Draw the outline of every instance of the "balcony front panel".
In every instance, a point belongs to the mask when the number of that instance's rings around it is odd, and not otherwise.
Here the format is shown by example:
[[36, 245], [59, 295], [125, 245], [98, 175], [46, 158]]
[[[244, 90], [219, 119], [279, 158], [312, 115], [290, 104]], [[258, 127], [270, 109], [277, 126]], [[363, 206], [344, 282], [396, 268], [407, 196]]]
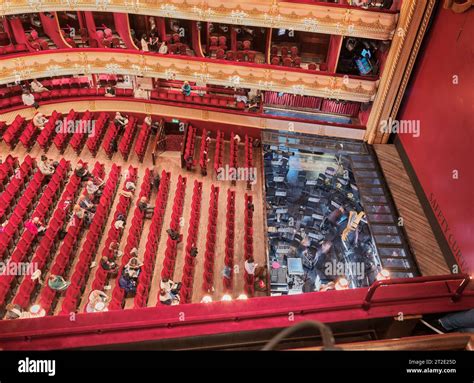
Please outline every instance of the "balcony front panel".
[[192, 58], [182, 58], [134, 52], [89, 49], [73, 50], [57, 50], [18, 57], [7, 58], [0, 60], [0, 84], [4, 84], [37, 78], [53, 77], [64, 75], [95, 74], [113, 74], [132, 75], [197, 82], [197, 83], [266, 90], [286, 93], [363, 102], [370, 102], [375, 98], [378, 82], [346, 76], [336, 76], [283, 70], [273, 70], [261, 67], [245, 66], [227, 62], [222, 62]]
[[141, 14], [155, 16], [169, 17], [192, 20], [209, 21], [231, 24], [278, 28], [345, 36], [350, 36], [382, 40], [391, 40], [396, 29], [399, 14], [395, 12], [379, 12], [351, 7], [345, 7], [333, 4], [308, 4], [285, 2], [269, 0], [140, 0], [4, 0], [0, 3], [0, 15], [9, 15], [34, 12], [75, 10], [90, 11], [104, 11]]

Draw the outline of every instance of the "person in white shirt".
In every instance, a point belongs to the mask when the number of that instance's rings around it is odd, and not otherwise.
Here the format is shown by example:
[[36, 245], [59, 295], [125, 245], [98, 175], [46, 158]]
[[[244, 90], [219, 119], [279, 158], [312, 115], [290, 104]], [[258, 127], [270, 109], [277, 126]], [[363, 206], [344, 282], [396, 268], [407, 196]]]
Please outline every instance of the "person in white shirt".
[[37, 166], [38, 170], [45, 176], [49, 176], [53, 174], [54, 174], [55, 170], [54, 166], [53, 166], [48, 162], [50, 162], [46, 156], [42, 155], [40, 160], [38, 161]]
[[253, 258], [251, 256], [249, 259], [245, 261], [244, 267], [246, 272], [250, 275], [254, 275], [255, 273], [256, 268], [258, 265], [259, 264], [255, 263]]
[[234, 139], [237, 145], [239, 145], [241, 141], [241, 139], [239, 135], [235, 134], [234, 137]]
[[152, 118], [150, 115], [147, 115], [144, 120], [144, 121], [148, 126], [152, 126], [153, 123]]
[[166, 43], [166, 41], [163, 41], [159, 48], [158, 53], [161, 54], [167, 54], [168, 52], [168, 47]]
[[143, 89], [140, 86], [134, 90], [134, 96], [135, 98], [144, 99], [148, 99], [148, 93], [147, 91]]
[[36, 109], [38, 109], [39, 105], [39, 104], [36, 102], [35, 97], [30, 91], [26, 90], [22, 95], [22, 101], [25, 106], [32, 106]]
[[32, 91], [36, 93], [45, 91], [49, 91], [49, 89], [45, 87], [44, 87], [42, 83], [35, 79], [30, 83], [30, 87]]
[[147, 39], [147, 37], [146, 35], [142, 35], [141, 41], [140, 44], [141, 42], [141, 47], [142, 51], [147, 52], [149, 51]]
[[49, 121], [48, 118], [45, 117], [43, 113], [38, 112], [38, 113], [35, 114], [32, 121], [34, 126], [39, 129], [41, 130], [43, 129], [45, 124]]

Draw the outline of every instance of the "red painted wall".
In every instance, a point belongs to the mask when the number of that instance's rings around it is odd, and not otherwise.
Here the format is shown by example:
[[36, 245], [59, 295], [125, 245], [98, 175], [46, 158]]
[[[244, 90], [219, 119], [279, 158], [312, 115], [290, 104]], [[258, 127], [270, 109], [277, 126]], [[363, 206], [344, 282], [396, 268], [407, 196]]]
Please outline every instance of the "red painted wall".
[[[399, 134], [399, 137], [445, 236], [454, 255], [466, 271], [474, 273], [474, 169], [474, 72], [473, 68], [474, 56], [474, 8], [464, 14], [456, 14], [439, 7], [430, 31], [421, 53], [399, 116], [399, 120], [420, 120], [420, 136], [416, 138], [408, 134]], [[453, 170], [459, 171], [459, 179], [453, 179]], [[453, 76], [458, 76], [458, 85], [453, 84]]]

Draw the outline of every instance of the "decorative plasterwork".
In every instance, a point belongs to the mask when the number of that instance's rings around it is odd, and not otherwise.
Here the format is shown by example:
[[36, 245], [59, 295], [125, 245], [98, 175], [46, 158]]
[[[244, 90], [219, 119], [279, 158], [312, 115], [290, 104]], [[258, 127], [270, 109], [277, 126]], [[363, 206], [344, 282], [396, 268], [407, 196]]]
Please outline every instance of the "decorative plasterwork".
[[67, 52], [59, 52], [51, 51], [47, 53], [0, 60], [0, 84], [10, 83], [37, 78], [52, 77], [66, 75], [97, 74], [118, 74], [192, 81], [201, 84], [211, 84], [235, 87], [268, 90], [287, 93], [363, 102], [368, 102], [374, 99], [377, 91], [378, 81], [372, 81], [352, 78], [347, 76], [341, 77], [302, 72], [279, 70], [247, 66], [233, 65], [210, 61], [206, 62], [197, 60], [137, 53], [126, 53], [118, 51], [108, 52], [100, 51], [75, 49]]
[[353, 7], [345, 7], [317, 4], [308, 4], [287, 2], [275, 0], [0, 0], [0, 15], [6, 15], [44, 11], [78, 10], [93, 11], [104, 11], [141, 14], [204, 21], [211, 21], [230, 24], [242, 24], [250, 26], [269, 27], [337, 35], [352, 36], [383, 40], [388, 40], [392, 38], [396, 28], [399, 14], [393, 13], [371, 11]]
[[395, 120], [417, 56], [437, 0], [428, 0], [424, 1], [414, 0], [404, 0], [402, 5], [400, 21], [397, 34], [394, 37], [386, 65], [381, 78], [379, 87], [367, 125], [365, 140], [371, 144], [378, 143], [387, 143], [390, 135], [389, 133], [384, 133], [381, 129], [381, 123], [390, 119]]

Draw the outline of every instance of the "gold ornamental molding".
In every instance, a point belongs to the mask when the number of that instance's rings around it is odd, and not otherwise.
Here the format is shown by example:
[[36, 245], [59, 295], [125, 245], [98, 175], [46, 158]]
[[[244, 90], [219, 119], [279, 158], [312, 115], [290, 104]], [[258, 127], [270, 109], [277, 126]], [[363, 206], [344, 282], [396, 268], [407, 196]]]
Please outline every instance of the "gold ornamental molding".
[[380, 82], [378, 90], [367, 124], [366, 134], [364, 139], [371, 144], [387, 143], [391, 134], [381, 130], [382, 122], [391, 119], [395, 121], [418, 54], [437, 0], [404, 0], [400, 14], [399, 26], [393, 39], [392, 44]]
[[462, 13], [467, 12], [470, 8], [474, 6], [474, 0], [454, 1], [456, 0], [445, 0], [444, 7], [446, 9], [450, 9], [455, 13]]
[[0, 0], [0, 15], [9, 15], [32, 12], [77, 10], [84, 11], [104, 11], [128, 13], [177, 18], [200, 21], [211, 21], [230, 24], [278, 28], [327, 34], [359, 37], [382, 40], [391, 40], [396, 30], [398, 19], [398, 14], [389, 12], [379, 12], [353, 7], [344, 7], [319, 4], [310, 4], [296, 3], [274, 0]]
[[[39, 110], [46, 115], [50, 115], [54, 111], [66, 114], [72, 109], [78, 112], [83, 112], [87, 110], [94, 112], [114, 112], [118, 110], [128, 113], [150, 114], [156, 116], [168, 117], [183, 120], [214, 122], [220, 125], [235, 125], [257, 129], [267, 129], [281, 131], [287, 131], [291, 122], [294, 132], [301, 133], [362, 140], [365, 130], [347, 127], [341, 127], [326, 125], [316, 122], [304, 122], [281, 119], [276, 119], [215, 111], [206, 110], [161, 104], [143, 102], [143, 100], [126, 101], [122, 100], [101, 99], [92, 104], [88, 101], [60, 101], [56, 103], [42, 105]], [[21, 109], [0, 114], [0, 121], [11, 123], [18, 114], [31, 120], [36, 112], [34, 108], [25, 107]]]
[[71, 75], [97, 74], [134, 75], [153, 78], [172, 79], [195, 82], [200, 85], [209, 84], [226, 86], [238, 88], [247, 88], [360, 102], [370, 102], [375, 98], [378, 82], [346, 76], [335, 76], [295, 71], [287, 71], [283, 69], [272, 69], [215, 62], [139, 53], [128, 53], [117, 51], [103, 51], [74, 49], [58, 52], [53, 50], [45, 53], [13, 58], [0, 59], [0, 84], [12, 83], [30, 79]]

